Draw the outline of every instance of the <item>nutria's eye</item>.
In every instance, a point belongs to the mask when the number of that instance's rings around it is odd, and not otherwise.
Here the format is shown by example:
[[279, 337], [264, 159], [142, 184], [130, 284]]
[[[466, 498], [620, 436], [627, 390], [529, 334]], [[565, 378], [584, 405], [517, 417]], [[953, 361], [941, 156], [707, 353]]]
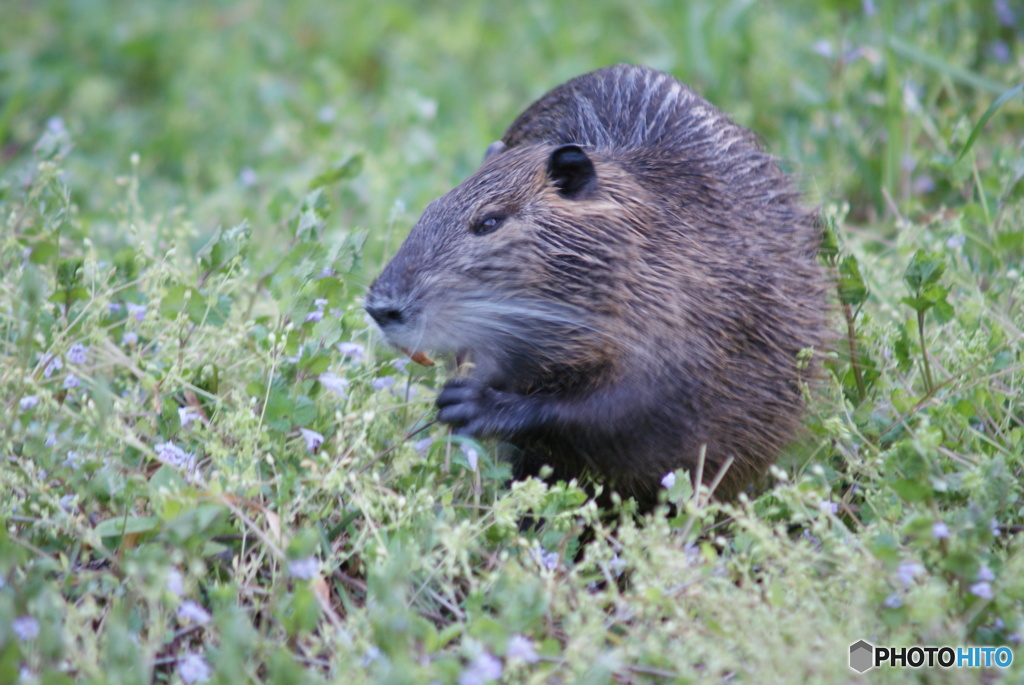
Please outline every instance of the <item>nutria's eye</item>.
[[471, 232], [477, 235], [483, 235], [491, 232], [497, 229], [504, 221], [506, 217], [504, 214], [496, 213], [489, 213], [480, 218], [471, 228]]

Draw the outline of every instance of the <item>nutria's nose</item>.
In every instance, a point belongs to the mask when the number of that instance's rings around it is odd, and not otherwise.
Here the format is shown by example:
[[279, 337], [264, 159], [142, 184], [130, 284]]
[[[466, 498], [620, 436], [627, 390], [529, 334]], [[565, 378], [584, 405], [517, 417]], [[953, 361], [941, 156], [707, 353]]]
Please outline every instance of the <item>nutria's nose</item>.
[[391, 324], [401, 323], [405, 318], [404, 313], [398, 308], [387, 306], [378, 306], [366, 305], [365, 309], [370, 316], [383, 328]]

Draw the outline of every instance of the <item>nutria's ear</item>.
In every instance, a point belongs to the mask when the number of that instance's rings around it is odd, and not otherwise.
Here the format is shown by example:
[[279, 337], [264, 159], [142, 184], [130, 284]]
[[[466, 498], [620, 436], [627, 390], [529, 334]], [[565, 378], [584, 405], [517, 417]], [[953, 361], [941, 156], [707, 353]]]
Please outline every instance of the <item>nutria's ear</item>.
[[498, 140], [489, 145], [485, 152], [484, 161], [486, 161], [495, 155], [499, 154], [507, 149], [506, 144], [502, 140]]
[[563, 197], [574, 199], [581, 197], [587, 193], [596, 183], [596, 173], [593, 163], [581, 147], [572, 144], [562, 146], [554, 150], [549, 158], [547, 172]]

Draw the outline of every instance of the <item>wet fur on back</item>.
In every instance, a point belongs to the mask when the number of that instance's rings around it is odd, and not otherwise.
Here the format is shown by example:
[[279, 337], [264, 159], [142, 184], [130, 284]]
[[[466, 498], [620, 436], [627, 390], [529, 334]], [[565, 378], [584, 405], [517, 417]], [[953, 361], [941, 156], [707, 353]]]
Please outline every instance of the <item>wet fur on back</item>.
[[814, 367], [798, 370], [797, 355], [803, 348], [821, 346], [826, 337], [826, 279], [817, 258], [820, 236], [813, 214], [803, 208], [790, 182], [749, 133], [673, 77], [642, 67], [619, 65], [581, 76], [549, 92], [518, 117], [471, 178], [431, 204], [369, 292], [365, 305], [390, 342], [406, 349], [468, 355], [474, 365], [470, 377], [452, 379], [438, 397], [439, 418], [466, 433], [511, 443], [516, 478], [536, 474], [545, 463], [554, 469], [554, 478], [592, 477], [649, 506], [664, 475], [680, 466], [694, 470], [703, 445], [706, 449], [705, 480], [710, 480], [729, 456], [736, 458], [718, 494], [730, 495], [773, 460], [798, 427], [803, 409], [799, 381], [814, 374]]

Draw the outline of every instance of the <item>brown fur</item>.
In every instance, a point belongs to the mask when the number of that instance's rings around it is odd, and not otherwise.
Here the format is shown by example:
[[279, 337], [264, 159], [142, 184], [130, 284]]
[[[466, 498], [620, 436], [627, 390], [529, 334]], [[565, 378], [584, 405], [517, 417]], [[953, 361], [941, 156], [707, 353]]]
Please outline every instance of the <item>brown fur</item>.
[[719, 493], [732, 494], [768, 465], [798, 428], [803, 406], [798, 382], [814, 371], [798, 371], [797, 354], [826, 340], [826, 279], [817, 259], [820, 237], [813, 214], [802, 208], [790, 182], [747, 132], [679, 81], [648, 68], [620, 65], [587, 74], [554, 89], [527, 109], [511, 126], [475, 174], [430, 206], [368, 293], [366, 305], [389, 341], [405, 349], [469, 355], [475, 367], [471, 377], [451, 379], [438, 398], [439, 418], [476, 437], [496, 437], [516, 447], [512, 459], [516, 478], [536, 474], [544, 463], [554, 468], [554, 478], [594, 477], [647, 506], [654, 502], [661, 477], [680, 466], [695, 470], [702, 446], [706, 446], [705, 481], [710, 480], [730, 455], [735, 458]]

